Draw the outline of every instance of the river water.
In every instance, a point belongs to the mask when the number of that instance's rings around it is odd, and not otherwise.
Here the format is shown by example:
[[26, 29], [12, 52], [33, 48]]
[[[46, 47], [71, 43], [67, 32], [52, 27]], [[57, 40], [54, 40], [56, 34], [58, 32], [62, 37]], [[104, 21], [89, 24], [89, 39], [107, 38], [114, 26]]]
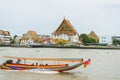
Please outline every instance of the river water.
[[69, 71], [61, 73], [40, 73], [36, 72], [18, 71], [10, 71], [0, 70], [0, 80], [120, 80], [120, 50], [112, 50], [94, 49], [68, 49], [60, 48], [62, 49], [54, 48], [16, 48], [4, 47], [0, 47], [0, 64], [6, 60], [6, 59], [1, 56], [9, 56], [26, 57], [36, 57], [49, 58], [47, 57], [56, 58], [83, 58], [84, 60], [88, 60], [86, 59], [91, 58], [92, 61], [90, 65], [86, 68], [85, 68], [82, 66], [79, 67], [79, 68]]

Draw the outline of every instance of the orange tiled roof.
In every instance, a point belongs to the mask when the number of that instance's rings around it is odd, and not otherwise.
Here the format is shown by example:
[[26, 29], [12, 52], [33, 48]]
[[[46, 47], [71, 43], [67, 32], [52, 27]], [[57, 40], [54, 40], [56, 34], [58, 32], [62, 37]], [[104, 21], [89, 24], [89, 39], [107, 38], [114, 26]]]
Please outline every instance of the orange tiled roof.
[[29, 40], [30, 39], [34, 41], [35, 42], [40, 42], [42, 40], [37, 34], [35, 31], [28, 31], [27, 33], [23, 35], [22, 40]]
[[6, 36], [10, 36], [10, 32], [8, 31], [0, 30], [0, 34]]
[[68, 20], [64, 19], [60, 25], [56, 30], [56, 31], [53, 32], [53, 34], [62, 34], [62, 33], [70, 35], [79, 34], [77, 32]]
[[4, 36], [10, 36], [10, 35], [9, 31], [4, 31], [3, 35], [4, 33]]
[[28, 31], [27, 34], [31, 34], [32, 36], [36, 36], [38, 34], [34, 31]]
[[98, 43], [99, 38], [95, 32], [93, 31], [91, 31], [88, 36], [92, 38], [94, 38]]

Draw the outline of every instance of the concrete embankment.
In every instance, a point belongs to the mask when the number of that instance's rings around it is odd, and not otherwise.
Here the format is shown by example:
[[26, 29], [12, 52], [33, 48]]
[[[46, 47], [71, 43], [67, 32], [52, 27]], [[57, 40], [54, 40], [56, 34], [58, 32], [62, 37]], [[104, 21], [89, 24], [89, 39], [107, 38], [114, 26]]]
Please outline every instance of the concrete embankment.
[[29, 46], [29, 48], [68, 48], [81, 49], [116, 49], [120, 50], [120, 47], [110, 46], [49, 46], [41, 45], [37, 46], [33, 45], [35, 46]]
[[112, 46], [63, 46], [53, 45], [47, 46], [49, 45], [32, 45], [28, 46], [14, 45], [0, 45], [0, 47], [14, 47], [27, 48], [69, 48], [73, 49], [71, 48], [76, 49], [116, 49], [120, 50], [120, 47]]

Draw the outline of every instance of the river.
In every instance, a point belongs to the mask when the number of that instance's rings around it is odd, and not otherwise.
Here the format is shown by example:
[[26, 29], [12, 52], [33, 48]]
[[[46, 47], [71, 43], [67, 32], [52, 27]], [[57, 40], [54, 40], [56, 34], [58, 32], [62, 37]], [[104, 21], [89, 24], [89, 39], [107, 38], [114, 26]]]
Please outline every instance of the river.
[[92, 61], [90, 65], [86, 68], [85, 68], [82, 66], [79, 67], [79, 68], [69, 71], [61, 73], [39, 73], [35, 72], [19, 71], [10, 71], [0, 70], [0, 80], [120, 80], [120, 62], [119, 64], [120, 58], [120, 50], [113, 50], [95, 49], [68, 49], [60, 48], [62, 49], [54, 48], [18, 48], [4, 47], [0, 47], [0, 64], [2, 64], [6, 59], [1, 56], [9, 56], [26, 57], [36, 57], [49, 58], [47, 57], [54, 58], [83, 58], [84, 60], [88, 60], [86, 59], [91, 58]]

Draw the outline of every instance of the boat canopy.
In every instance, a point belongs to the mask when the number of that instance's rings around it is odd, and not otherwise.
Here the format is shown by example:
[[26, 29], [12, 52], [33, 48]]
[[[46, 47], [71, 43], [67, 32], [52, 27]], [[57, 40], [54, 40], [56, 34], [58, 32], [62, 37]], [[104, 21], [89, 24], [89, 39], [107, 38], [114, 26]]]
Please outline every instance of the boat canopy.
[[35, 60], [48, 61], [57, 61], [70, 62], [83, 62], [83, 58], [31, 58], [19, 57], [7, 56], [3, 56], [3, 58], [10, 58], [14, 59], [27, 60]]

